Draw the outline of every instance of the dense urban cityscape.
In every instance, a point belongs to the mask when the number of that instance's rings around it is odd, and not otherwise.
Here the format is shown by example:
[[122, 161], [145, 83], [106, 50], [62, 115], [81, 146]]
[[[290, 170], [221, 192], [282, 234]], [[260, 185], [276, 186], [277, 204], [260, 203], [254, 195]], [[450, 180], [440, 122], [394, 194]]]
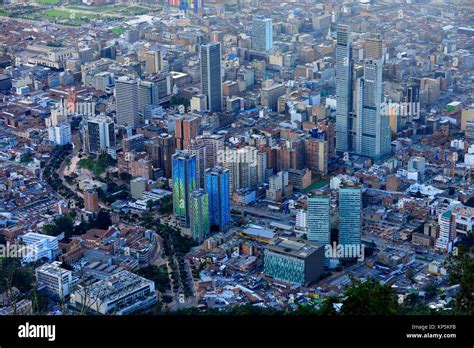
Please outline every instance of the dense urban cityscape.
[[0, 15], [0, 315], [254, 314], [393, 315], [474, 314], [474, 3], [468, 0], [191, 0], [3, 0]]

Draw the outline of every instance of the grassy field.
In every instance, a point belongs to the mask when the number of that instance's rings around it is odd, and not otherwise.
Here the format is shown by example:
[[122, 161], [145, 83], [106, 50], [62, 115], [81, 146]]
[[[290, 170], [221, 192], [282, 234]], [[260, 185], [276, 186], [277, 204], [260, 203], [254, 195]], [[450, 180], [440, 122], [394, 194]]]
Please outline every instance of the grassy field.
[[57, 5], [61, 3], [60, 0], [37, 0], [35, 1], [39, 4], [46, 5]]
[[328, 184], [329, 184], [329, 181], [325, 180], [321, 180], [312, 184], [305, 188], [305, 191], [308, 192], [315, 189], [319, 189]]
[[49, 9], [42, 12], [45, 16], [49, 18], [70, 19], [87, 18], [92, 19], [96, 19], [98, 16], [92, 13], [88, 14], [82, 13], [77, 13], [72, 10], [72, 11], [57, 10], [51, 9]]

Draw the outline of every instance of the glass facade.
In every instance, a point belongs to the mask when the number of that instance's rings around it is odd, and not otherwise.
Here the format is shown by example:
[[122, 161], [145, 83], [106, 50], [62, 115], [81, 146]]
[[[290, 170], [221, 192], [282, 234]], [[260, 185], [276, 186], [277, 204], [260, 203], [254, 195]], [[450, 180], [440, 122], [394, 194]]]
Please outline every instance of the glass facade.
[[208, 195], [202, 189], [193, 191], [191, 195], [190, 214], [190, 220], [191, 233], [194, 240], [201, 242], [209, 236], [210, 232], [209, 206]]
[[209, 202], [210, 224], [219, 226], [219, 229], [223, 229], [230, 224], [230, 203], [229, 180], [229, 170], [219, 167], [215, 167], [206, 170], [205, 185], [207, 194], [209, 195]]
[[[330, 244], [331, 240], [330, 211], [330, 196], [322, 196], [320, 197], [314, 197], [308, 198], [307, 221], [307, 237], [309, 241], [313, 241], [325, 245]], [[328, 265], [328, 260], [325, 258], [325, 265]]]
[[340, 188], [339, 193], [339, 244], [360, 244], [361, 240], [361, 213], [362, 207], [361, 192], [361, 188]]
[[305, 264], [304, 260], [284, 255], [267, 250], [265, 250], [264, 255], [264, 273], [269, 276], [277, 280], [290, 283], [299, 284], [305, 284]]
[[189, 210], [190, 192], [196, 189], [196, 161], [195, 156], [181, 151], [179, 151], [173, 155], [173, 210], [176, 217], [183, 225], [188, 226], [190, 221]]

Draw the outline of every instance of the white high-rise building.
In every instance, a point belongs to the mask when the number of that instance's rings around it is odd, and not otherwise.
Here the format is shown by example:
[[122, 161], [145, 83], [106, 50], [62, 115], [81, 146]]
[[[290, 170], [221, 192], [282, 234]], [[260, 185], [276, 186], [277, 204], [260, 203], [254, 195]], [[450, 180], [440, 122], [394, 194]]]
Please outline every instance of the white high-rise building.
[[252, 47], [254, 50], [265, 51], [271, 50], [273, 47], [273, 33], [272, 20], [269, 18], [265, 18], [261, 16], [253, 18], [252, 27]]
[[60, 262], [57, 261], [52, 263], [47, 263], [39, 267], [35, 270], [36, 276], [37, 288], [45, 288], [49, 293], [54, 295], [60, 298], [67, 296], [72, 292], [74, 284], [78, 280], [72, 276], [72, 271], [62, 268]]
[[48, 128], [48, 139], [56, 145], [63, 145], [70, 144], [71, 142], [71, 127], [69, 123], [65, 122], [61, 122], [54, 126]]
[[27, 255], [24, 255], [22, 261], [25, 262], [35, 262], [43, 258], [50, 260], [54, 259], [54, 258], [59, 251], [58, 242], [58, 238], [51, 236], [33, 232], [29, 232], [19, 237], [26, 245], [27, 249]]
[[257, 185], [257, 155], [258, 151], [255, 147], [247, 146], [239, 149], [226, 148], [224, 152], [223, 161], [223, 166], [229, 170], [230, 174], [229, 187], [230, 185], [230, 192], [242, 188], [255, 189]]
[[102, 152], [115, 145], [114, 123], [112, 119], [104, 115], [99, 115], [99, 116], [88, 118], [86, 121], [85, 133], [85, 137], [86, 149], [91, 153], [98, 154]]

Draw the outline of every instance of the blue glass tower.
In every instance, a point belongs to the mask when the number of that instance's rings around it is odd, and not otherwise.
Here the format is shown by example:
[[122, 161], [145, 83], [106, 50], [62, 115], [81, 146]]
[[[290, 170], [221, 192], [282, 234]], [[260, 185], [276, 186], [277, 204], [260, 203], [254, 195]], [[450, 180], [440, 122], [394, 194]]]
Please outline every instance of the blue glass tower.
[[361, 244], [361, 218], [362, 204], [361, 189], [357, 187], [352, 187], [342, 188], [339, 189], [339, 244]]
[[189, 226], [190, 222], [189, 204], [191, 192], [197, 188], [196, 183], [196, 159], [194, 155], [181, 151], [177, 151], [172, 157], [172, 161], [173, 171], [172, 175], [173, 185], [173, 210], [176, 217], [184, 226]]
[[206, 191], [209, 196], [209, 205], [210, 221], [212, 225], [218, 225], [220, 230], [221, 230], [230, 224], [230, 203], [229, 180], [229, 171], [221, 167], [214, 167], [206, 170], [205, 177], [205, 181]]
[[[330, 218], [331, 214], [330, 207], [330, 196], [320, 195], [322, 196], [310, 197], [307, 201], [308, 205], [307, 214], [307, 237], [309, 241], [317, 242], [328, 246], [331, 242], [331, 229]], [[325, 258], [325, 266], [329, 265], [329, 260]]]

